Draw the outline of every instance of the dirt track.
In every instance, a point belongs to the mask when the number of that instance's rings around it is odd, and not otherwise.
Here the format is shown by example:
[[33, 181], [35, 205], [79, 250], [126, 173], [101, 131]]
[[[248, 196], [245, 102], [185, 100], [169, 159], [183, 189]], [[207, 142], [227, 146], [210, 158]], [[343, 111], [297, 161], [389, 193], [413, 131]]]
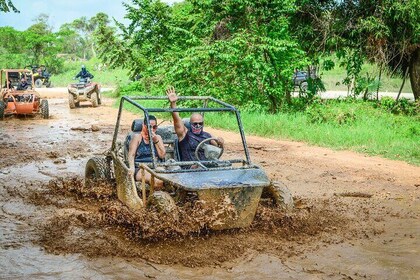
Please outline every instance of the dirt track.
[[[252, 160], [264, 167], [271, 177], [287, 184], [296, 198], [297, 206], [293, 213], [285, 214], [264, 206], [259, 207], [255, 221], [249, 229], [220, 232], [201, 232], [193, 229], [193, 219], [197, 213], [185, 211], [185, 219], [189, 218], [190, 223], [177, 224], [169, 218], [156, 214], [133, 217], [116, 199], [114, 194], [102, 189], [91, 192], [83, 188], [84, 166], [89, 157], [106, 150], [110, 146], [116, 114], [108, 99], [100, 108], [84, 107], [70, 111], [64, 92], [49, 91], [41, 93], [49, 98], [51, 119], [47, 120], [39, 118], [7, 118], [0, 123], [0, 144], [1, 150], [0, 173], [0, 278], [84, 278], [107, 279], [135, 278], [148, 279], [420, 279], [419, 251], [420, 221], [420, 168], [401, 162], [309, 146], [298, 142], [270, 140], [251, 136], [247, 137]], [[209, 129], [211, 133], [225, 138], [227, 150], [238, 149], [237, 137], [232, 133]], [[98, 127], [99, 131], [91, 130], [92, 123]]]

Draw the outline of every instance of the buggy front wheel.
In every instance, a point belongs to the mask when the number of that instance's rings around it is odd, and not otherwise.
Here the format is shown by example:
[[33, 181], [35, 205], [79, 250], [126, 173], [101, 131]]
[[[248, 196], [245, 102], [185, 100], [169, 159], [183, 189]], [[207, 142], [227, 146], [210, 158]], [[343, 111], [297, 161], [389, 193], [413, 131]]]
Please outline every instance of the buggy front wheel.
[[267, 197], [271, 199], [274, 205], [287, 211], [293, 209], [294, 205], [293, 197], [290, 191], [286, 185], [280, 182], [276, 181], [271, 181], [270, 185], [264, 188], [263, 191], [263, 197]]
[[68, 100], [70, 109], [74, 109], [76, 107], [75, 102], [75, 101], [74, 97], [72, 93], [68, 93]]
[[92, 107], [98, 107], [98, 96], [97, 92], [93, 92], [91, 95], [91, 99]]
[[85, 186], [88, 187], [93, 187], [97, 181], [104, 180], [110, 180], [111, 178], [109, 165], [107, 159], [102, 157], [94, 157], [90, 159], [89, 159], [86, 165], [85, 170]]
[[148, 197], [148, 203], [147, 203], [149, 207], [154, 207], [159, 212], [163, 212], [167, 214], [171, 214], [176, 219], [178, 216], [177, 207], [173, 198], [167, 192], [163, 191], [156, 191]]
[[0, 120], [4, 118], [5, 106], [6, 108], [5, 102], [1, 101], [0, 102]]
[[48, 119], [49, 117], [49, 109], [48, 100], [41, 100], [40, 109], [41, 114], [44, 119]]
[[35, 87], [37, 88], [41, 88], [43, 84], [43, 83], [42, 79], [38, 78], [40, 79], [36, 79], [35, 82]]

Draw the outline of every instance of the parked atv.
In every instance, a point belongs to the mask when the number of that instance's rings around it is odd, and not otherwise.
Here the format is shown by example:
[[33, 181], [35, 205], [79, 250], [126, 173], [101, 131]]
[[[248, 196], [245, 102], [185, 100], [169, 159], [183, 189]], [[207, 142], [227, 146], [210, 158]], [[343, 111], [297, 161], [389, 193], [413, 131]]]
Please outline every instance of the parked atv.
[[93, 82], [88, 78], [80, 78], [78, 83], [75, 83], [68, 85], [68, 92], [69, 108], [73, 109], [80, 106], [80, 102], [86, 101], [90, 101], [93, 107], [98, 107], [101, 103], [101, 88], [99, 84], [95, 82]]
[[35, 87], [38, 88], [42, 87], [44, 84], [47, 88], [51, 87], [51, 83], [50, 79], [51, 75], [47, 70], [46, 66], [45, 65], [35, 66], [37, 65], [33, 66], [29, 65], [24, 68], [31, 69], [33, 75]]
[[[41, 100], [39, 93], [34, 90], [34, 83], [33, 76], [30, 70], [24, 69], [4, 69], [0, 71], [0, 119], [2, 119], [8, 115], [31, 115], [40, 114], [45, 119], [49, 118], [49, 111], [48, 100], [43, 99]], [[24, 88], [20, 87], [20, 81], [24, 78], [27, 84]]]
[[[121, 97], [114, 135], [111, 148], [104, 156], [97, 156], [88, 160], [85, 169], [85, 181], [86, 187], [92, 187], [96, 182], [104, 180], [116, 180], [117, 197], [133, 211], [148, 206], [153, 206], [158, 209], [172, 214], [176, 213], [177, 205], [182, 205], [187, 202], [196, 202], [212, 211], [210, 228], [216, 230], [247, 227], [252, 223], [259, 203], [263, 195], [275, 205], [286, 210], [293, 207], [293, 199], [287, 187], [279, 182], [271, 181], [262, 169], [251, 162], [238, 110], [230, 105], [211, 97], [178, 97], [179, 104], [193, 104], [190, 102], [203, 102], [202, 107], [192, 108], [167, 108], [167, 97], [133, 97]], [[133, 134], [140, 133], [143, 123], [143, 119], [133, 120], [130, 133], [120, 133], [121, 113], [125, 103], [129, 103], [140, 110], [147, 120], [152, 112], [166, 113], [170, 119], [170, 112], [205, 112], [230, 113], [233, 123], [237, 122], [238, 130], [242, 140], [243, 154], [229, 153], [222, 160], [223, 149], [207, 144], [214, 138], [206, 139], [199, 144], [195, 153], [196, 157], [195, 161], [180, 161], [176, 135], [172, 124], [164, 125], [159, 125], [156, 133], [162, 137], [166, 150], [166, 158], [163, 162], [158, 160], [153, 149], [150, 149], [154, 159], [152, 163], [135, 162], [140, 172], [147, 172], [151, 174], [151, 185], [146, 185], [145, 180], [136, 183], [127, 161], [129, 142]], [[154, 183], [156, 178], [162, 180], [164, 186], [162, 190], [156, 191]], [[205, 159], [199, 159], [198, 153], [203, 148]], [[152, 140], [151, 126], [148, 125], [150, 144]], [[153, 108], [146, 106], [146, 102], [153, 101]], [[164, 101], [161, 108], [155, 105], [160, 101]], [[183, 121], [188, 127], [188, 120]]]

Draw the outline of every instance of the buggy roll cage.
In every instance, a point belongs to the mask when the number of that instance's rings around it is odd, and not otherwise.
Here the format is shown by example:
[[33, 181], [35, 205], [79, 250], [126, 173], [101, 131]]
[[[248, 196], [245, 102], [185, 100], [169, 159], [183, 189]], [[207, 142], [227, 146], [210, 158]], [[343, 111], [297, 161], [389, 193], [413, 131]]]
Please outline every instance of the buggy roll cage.
[[[141, 105], [136, 101], [143, 100], [163, 100], [167, 101], [169, 99], [165, 96], [123, 96], [121, 99], [113, 138], [111, 150], [115, 150], [117, 146], [117, 137], [120, 125], [122, 111], [125, 101], [142, 111], [147, 121], [147, 126], [148, 132], [152, 131], [150, 124], [149, 117], [149, 113], [160, 113], [164, 112], [168, 113], [177, 112], [224, 112], [234, 112], [236, 117], [241, 137], [246, 159], [245, 162], [248, 165], [252, 165], [249, 154], [249, 150], [248, 150], [239, 111], [234, 106], [212, 97], [208, 96], [178, 96], [178, 101], [193, 100], [203, 100], [203, 106], [196, 108], [148, 108]], [[158, 164], [154, 149], [150, 144], [151, 153], [153, 159], [152, 166], [153, 170]], [[217, 104], [220, 106], [213, 108], [207, 107], [209, 101]], [[149, 133], [149, 142], [152, 143], [152, 134]], [[185, 162], [185, 164], [190, 164], [193, 162]], [[239, 162], [238, 160], [233, 162]], [[178, 161], [177, 165], [179, 165]]]

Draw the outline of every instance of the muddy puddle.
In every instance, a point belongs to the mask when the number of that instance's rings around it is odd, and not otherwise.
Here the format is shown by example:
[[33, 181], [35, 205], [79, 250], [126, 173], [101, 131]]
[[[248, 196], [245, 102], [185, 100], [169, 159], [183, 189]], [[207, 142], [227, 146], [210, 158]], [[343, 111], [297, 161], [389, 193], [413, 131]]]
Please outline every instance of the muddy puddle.
[[[97, 110], [87, 107], [69, 111], [65, 98], [49, 99], [51, 116], [48, 120], [32, 118], [8, 118], [0, 123], [0, 145], [2, 149], [0, 164], [0, 279], [7, 279], [207, 279], [420, 279], [419, 251], [420, 221], [419, 188], [419, 168], [381, 159], [370, 159], [354, 154], [334, 152], [292, 143], [250, 137], [251, 155], [255, 162], [264, 166], [270, 176], [287, 184], [295, 196], [296, 208], [286, 214], [263, 201], [258, 208], [255, 220], [249, 228], [214, 232], [207, 228], [212, 215], [194, 204], [181, 206], [178, 219], [151, 209], [135, 213], [131, 212], [117, 200], [113, 185], [104, 183], [93, 189], [85, 189], [83, 179], [84, 167], [89, 157], [103, 152], [110, 146], [116, 114], [109, 99]], [[230, 133], [215, 131], [229, 141]], [[229, 147], [234, 150], [240, 145], [233, 143]]]

